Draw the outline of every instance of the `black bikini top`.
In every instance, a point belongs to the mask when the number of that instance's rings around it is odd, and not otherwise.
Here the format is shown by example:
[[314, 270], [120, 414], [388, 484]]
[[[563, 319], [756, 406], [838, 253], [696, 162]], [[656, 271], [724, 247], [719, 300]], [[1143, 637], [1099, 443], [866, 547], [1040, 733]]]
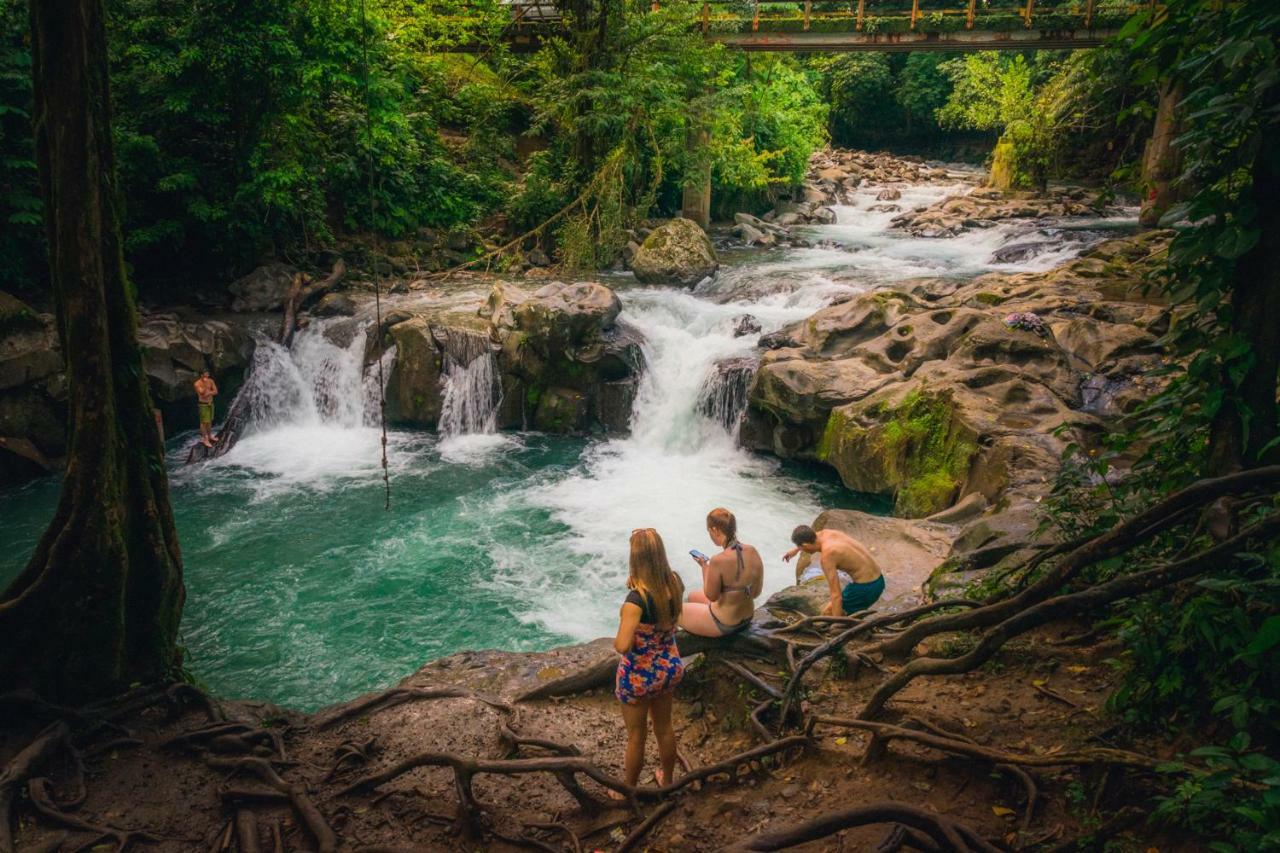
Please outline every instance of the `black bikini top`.
[[[725, 544], [725, 550], [733, 549], [736, 553], [737, 563], [737, 571], [735, 575], [735, 580], [740, 580], [745, 570], [743, 552], [743, 546], [735, 539]], [[722, 583], [721, 592], [736, 591], [740, 591], [745, 593], [749, 599], [752, 597], [750, 586], [736, 585], [730, 585]]]

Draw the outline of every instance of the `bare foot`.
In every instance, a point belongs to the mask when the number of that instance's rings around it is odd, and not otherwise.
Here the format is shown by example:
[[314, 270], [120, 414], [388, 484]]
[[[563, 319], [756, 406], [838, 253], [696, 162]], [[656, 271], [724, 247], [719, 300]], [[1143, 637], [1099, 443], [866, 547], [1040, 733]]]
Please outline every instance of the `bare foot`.
[[655, 781], [659, 787], [664, 787], [668, 784], [664, 772], [660, 769], [655, 769], [654, 773]]
[[619, 802], [624, 802], [628, 800], [627, 796], [613, 789], [609, 789], [607, 792], [609, 798], [614, 801]]
[[215, 445], [208, 439], [204, 439], [201, 443], [207, 448], [211, 448]]

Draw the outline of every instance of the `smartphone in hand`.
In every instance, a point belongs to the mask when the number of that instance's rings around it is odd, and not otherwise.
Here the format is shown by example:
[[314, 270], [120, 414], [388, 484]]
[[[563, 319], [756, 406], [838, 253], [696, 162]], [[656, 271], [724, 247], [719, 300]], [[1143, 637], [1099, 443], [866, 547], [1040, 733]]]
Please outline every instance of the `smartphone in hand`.
[[699, 551], [695, 549], [691, 549], [689, 553], [696, 560], [700, 562], [706, 561], [709, 559], [706, 555]]

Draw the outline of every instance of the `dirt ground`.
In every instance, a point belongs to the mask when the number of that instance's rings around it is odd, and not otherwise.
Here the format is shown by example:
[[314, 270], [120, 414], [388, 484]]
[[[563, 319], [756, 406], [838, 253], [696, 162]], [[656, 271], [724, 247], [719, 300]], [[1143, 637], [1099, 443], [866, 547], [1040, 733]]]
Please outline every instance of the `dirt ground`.
[[[326, 849], [307, 817], [307, 804], [335, 835], [328, 843], [342, 850], [713, 850], [832, 811], [881, 801], [912, 805], [967, 825], [998, 848], [1044, 850], [1091, 834], [1122, 808], [1144, 802], [1151, 777], [1147, 770], [1098, 765], [1025, 769], [1037, 793], [1029, 816], [1026, 781], [1015, 772], [898, 739], [868, 759], [866, 733], [818, 723], [808, 743], [662, 797], [641, 798], [635, 810], [606, 802], [605, 789], [579, 773], [590, 808], [583, 808], [551, 772], [479, 773], [474, 778], [475, 809], [465, 821], [454, 775], [447, 767], [426, 766], [348, 793], [342, 789], [407, 757], [429, 752], [487, 759], [552, 757], [567, 746], [614, 778], [621, 778], [624, 731], [611, 689], [598, 687], [573, 696], [495, 705], [477, 698], [414, 698], [386, 708], [375, 705], [325, 727], [326, 713], [307, 716], [264, 705], [222, 703], [223, 723], [186, 689], [107, 723], [72, 722], [71, 749], [56, 749], [36, 772], [49, 779], [54, 809], [42, 814], [30, 783], [16, 786], [14, 843], [17, 850], [115, 849], [117, 839], [101, 839], [99, 828], [143, 830], [156, 841], [130, 836], [130, 847], [170, 851]], [[966, 675], [918, 679], [891, 701], [882, 721], [920, 726], [1021, 755], [1048, 755], [1090, 747], [1115, 745], [1158, 758], [1173, 752], [1173, 744], [1113, 743], [1116, 728], [1103, 705], [1112, 680], [1108, 648], [1054, 645], [1079, 626], [1057, 626], [1050, 632], [1022, 637], [984, 668]], [[695, 770], [764, 743], [749, 720], [750, 711], [768, 697], [724, 662], [731, 659], [780, 689], [786, 680], [785, 664], [712, 651], [695, 658], [677, 695], [675, 718], [681, 754]], [[510, 701], [500, 672], [538, 670], [546, 656], [470, 652], [434, 663], [403, 683], [420, 691], [459, 685]], [[843, 676], [844, 658], [820, 662], [806, 678], [805, 716], [853, 717], [881, 677], [866, 667], [853, 681]], [[8, 762], [57, 715], [9, 696], [0, 707], [6, 722], [0, 762]], [[795, 850], [874, 850], [893, 827], [883, 823], [848, 829]], [[1112, 840], [1117, 849], [1195, 849], [1146, 836], [1141, 824]], [[627, 835], [660, 806], [663, 816], [634, 847], [623, 847]], [[653, 739], [641, 785], [652, 785]], [[503, 726], [522, 739], [544, 739], [553, 745], [503, 739]], [[83, 756], [83, 784], [74, 757]]]

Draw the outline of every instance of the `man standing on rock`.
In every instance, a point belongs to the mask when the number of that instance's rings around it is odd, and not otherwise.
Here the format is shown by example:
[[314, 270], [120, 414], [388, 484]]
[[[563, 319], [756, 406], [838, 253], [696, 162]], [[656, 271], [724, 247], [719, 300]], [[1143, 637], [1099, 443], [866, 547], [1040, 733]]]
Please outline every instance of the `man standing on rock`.
[[193, 384], [198, 398], [199, 426], [201, 440], [205, 447], [212, 448], [216, 440], [212, 434], [212, 426], [214, 414], [214, 398], [218, 393], [218, 389], [208, 370], [204, 370]]
[[[799, 553], [819, 556], [822, 570], [830, 589], [830, 600], [819, 615], [830, 616], [850, 615], [869, 608], [881, 597], [886, 586], [882, 572], [867, 548], [849, 535], [835, 530], [814, 531], [809, 525], [800, 525], [794, 529], [791, 538], [796, 547], [784, 554], [783, 559], [788, 562]], [[846, 573], [852, 580], [841, 589], [838, 573]]]

